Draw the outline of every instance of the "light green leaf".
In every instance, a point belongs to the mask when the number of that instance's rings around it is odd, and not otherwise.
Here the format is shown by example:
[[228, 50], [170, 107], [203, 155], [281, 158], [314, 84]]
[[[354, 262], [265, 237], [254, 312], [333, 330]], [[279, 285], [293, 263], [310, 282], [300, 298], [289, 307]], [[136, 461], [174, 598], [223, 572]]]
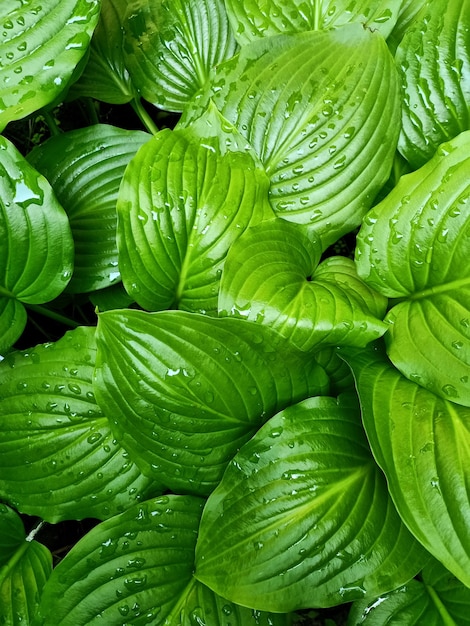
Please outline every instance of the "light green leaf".
[[397, 21], [392, 31], [387, 39], [387, 44], [393, 53], [395, 53], [397, 48], [407, 31], [418, 17], [421, 11], [427, 4], [429, 0], [402, 0], [400, 9]]
[[234, 55], [237, 46], [228, 21], [223, 0], [132, 0], [128, 5], [127, 18], [124, 23], [125, 35], [124, 51], [125, 55], [125, 63], [130, 73], [131, 79], [145, 99], [163, 109], [171, 111], [181, 111], [187, 102], [206, 82], [211, 68]]
[[80, 519], [86, 517], [106, 518], [120, 511], [128, 504], [139, 500], [157, 487], [144, 477], [113, 437], [107, 420], [95, 400], [92, 388], [92, 379], [96, 350], [94, 335], [96, 329], [83, 327], [69, 332], [56, 343], [39, 345], [32, 350], [10, 353], [0, 364], [0, 498], [21, 511], [54, 522], [66, 519]]
[[67, 217], [62, 207], [57, 200], [47, 180], [36, 171], [7, 139], [0, 137], [0, 342], [0, 355], [4, 354], [21, 333], [26, 321], [26, 315], [21, 302], [29, 304], [40, 304], [53, 299], [61, 293], [70, 279], [73, 266], [73, 242]]
[[123, 286], [122, 283], [118, 283], [107, 288], [94, 292], [89, 295], [90, 300], [95, 307], [97, 307], [100, 312], [113, 309], [119, 309], [128, 307], [135, 301], [128, 295]]
[[90, 54], [84, 71], [77, 82], [73, 84], [69, 92], [69, 96], [76, 97], [92, 97], [103, 102], [114, 104], [123, 104], [132, 100], [137, 96], [137, 91], [131, 80], [125, 64], [123, 49], [124, 36], [123, 24], [128, 4], [127, 0], [101, 0], [100, 18], [91, 39]]
[[470, 537], [468, 531], [470, 503], [468, 487], [470, 479], [470, 409], [444, 400], [401, 375], [379, 350], [368, 348], [360, 352], [351, 352], [345, 349], [345, 358], [353, 371], [360, 399], [364, 425], [374, 456], [386, 475], [389, 490], [401, 517], [418, 540], [448, 569], [466, 585], [470, 586]]
[[373, 459], [363, 431], [355, 397], [311, 398], [284, 410], [274, 417], [243, 447], [228, 466], [220, 484], [208, 499], [201, 522], [196, 550], [196, 577], [222, 596], [244, 605], [279, 612], [301, 608], [332, 606], [366, 596], [374, 597], [407, 581], [421, 569], [426, 557], [424, 551], [401, 522], [388, 494], [385, 479]]
[[42, 589], [52, 570], [52, 556], [47, 548], [30, 537], [26, 538], [23, 525], [19, 516], [11, 509], [4, 504], [0, 504], [0, 623], [7, 625], [23, 624], [27, 626], [31, 623], [37, 607]]
[[[28, 159], [49, 181], [68, 216], [75, 245], [75, 255], [74, 272], [67, 290], [78, 294], [106, 287], [120, 280], [116, 239], [116, 226], [117, 222], [116, 205], [120, 183], [127, 165], [138, 149], [150, 139], [152, 135], [139, 131], [128, 131], [108, 125], [96, 125], [83, 129], [78, 129], [52, 137], [28, 155]], [[56, 159], [59, 153], [62, 159]]]
[[243, 317], [251, 321], [269, 325], [291, 341], [298, 348], [307, 351], [315, 347], [341, 344], [363, 346], [382, 335], [388, 327], [381, 320], [385, 313], [387, 299], [374, 292], [358, 278], [352, 261], [343, 257], [332, 257], [318, 266], [321, 253], [321, 246], [318, 240], [311, 240], [305, 236], [298, 226], [280, 219], [263, 222], [247, 230], [231, 247], [224, 268], [219, 297], [219, 314]]
[[261, 160], [271, 181], [270, 199], [275, 212], [281, 217], [310, 227], [319, 235], [324, 248], [358, 225], [380, 189], [389, 176], [398, 139], [400, 108], [397, 73], [393, 59], [381, 35], [355, 23], [329, 31], [304, 33], [265, 38], [244, 46], [238, 55], [216, 68], [207, 87], [186, 111], [182, 123], [201, 115], [211, 98], [222, 114], [250, 143]]
[[272, 214], [267, 197], [269, 183], [263, 168], [249, 150], [239, 151], [240, 145], [247, 145], [234, 128], [226, 124], [212, 105], [205, 115], [189, 128], [180, 131], [163, 130], [141, 148], [126, 170], [121, 187], [117, 206], [119, 262], [124, 284], [129, 294], [146, 310], [159, 310], [171, 307], [216, 315], [219, 282], [227, 251], [248, 225], [255, 223]]
[[338, 395], [342, 393], [354, 390], [354, 382], [351, 371], [345, 362], [338, 356], [336, 348], [330, 347], [318, 350], [312, 355], [316, 362], [324, 369], [328, 376], [330, 381], [330, 395]]
[[389, 195], [367, 215], [358, 235], [356, 253], [358, 273], [369, 285], [386, 296], [399, 298], [398, 303], [390, 311], [386, 319], [391, 325], [386, 337], [388, 354], [395, 366], [406, 376], [444, 398], [470, 407], [470, 264], [470, 215], [468, 209], [470, 196], [469, 169], [470, 132], [466, 132], [441, 147], [433, 159], [419, 170], [403, 177]]
[[77, 65], [87, 51], [90, 39], [98, 19], [100, 5], [99, 0], [44, 0], [39, 4], [16, 2], [14, 6], [4, 7], [0, 31], [0, 131], [11, 121], [20, 119], [52, 102], [65, 88]]
[[358, 626], [363, 624], [367, 626], [386, 626], [392, 623], [397, 626], [420, 626], [424, 624], [428, 626], [467, 626], [470, 622], [470, 590], [448, 572], [438, 561], [432, 560], [423, 570], [420, 576], [420, 580], [413, 580], [389, 594], [385, 594], [372, 602], [361, 601], [353, 604], [346, 626]]
[[433, 155], [440, 144], [456, 136], [461, 132], [470, 128], [470, 119], [468, 110], [470, 99], [470, 47], [468, 32], [470, 21], [470, 3], [466, 0], [456, 0], [450, 3], [445, 0], [431, 0], [426, 4], [405, 34], [396, 52], [396, 59], [403, 88], [404, 105], [402, 111], [402, 127], [398, 147], [403, 156], [416, 168], [425, 164]]
[[401, 0], [317, 0], [313, 2], [296, 0], [265, 0], [261, 2], [254, 0], [226, 0], [227, 12], [238, 42], [244, 45], [258, 38], [273, 36], [283, 33], [291, 33], [332, 28], [352, 22], [357, 22], [373, 30], [378, 30], [385, 38], [392, 31], [397, 19]]
[[229, 318], [218, 319], [179, 311], [165, 311], [156, 313], [128, 310], [104, 312], [99, 317], [97, 338], [98, 346], [95, 391], [99, 403], [110, 417], [115, 435], [145, 474], [172, 489], [206, 495], [217, 485], [227, 464], [240, 446], [252, 436], [264, 421], [285, 406], [311, 395], [325, 393], [328, 388], [327, 378], [320, 366], [301, 352], [293, 349], [272, 329], [242, 320]]

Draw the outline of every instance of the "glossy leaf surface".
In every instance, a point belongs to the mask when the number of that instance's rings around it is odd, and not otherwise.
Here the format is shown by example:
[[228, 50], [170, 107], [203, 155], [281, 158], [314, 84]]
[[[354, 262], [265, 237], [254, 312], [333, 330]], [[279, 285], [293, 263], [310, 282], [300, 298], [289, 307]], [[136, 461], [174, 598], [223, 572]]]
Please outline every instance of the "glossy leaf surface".
[[470, 504], [468, 486], [470, 475], [470, 409], [448, 402], [402, 376], [379, 350], [368, 348], [361, 352], [351, 353], [346, 352], [345, 357], [353, 371], [361, 403], [364, 425], [374, 456], [386, 475], [389, 490], [401, 517], [420, 542], [459, 579], [468, 586], [470, 582], [470, 536], [468, 532]]
[[374, 292], [358, 278], [352, 261], [343, 257], [332, 257], [318, 265], [321, 254], [321, 242], [306, 237], [295, 224], [278, 219], [264, 222], [247, 230], [231, 247], [224, 269], [219, 298], [219, 314], [239, 316], [249, 320], [271, 326], [301, 349], [306, 351], [319, 346], [340, 344], [362, 346], [382, 335], [387, 327], [381, 320], [385, 313], [387, 299]]
[[63, 91], [75, 68], [86, 52], [94, 29], [97, 23], [100, 5], [98, 0], [44, 0], [40, 4], [17, 2], [9, 3], [8, 11], [3, 6], [0, 35], [0, 132], [10, 121], [20, 119], [52, 102]]
[[77, 328], [55, 343], [39, 345], [32, 350], [10, 353], [0, 364], [0, 497], [21, 511], [54, 522], [65, 519], [80, 519], [86, 517], [106, 518], [118, 512], [129, 503], [140, 499], [149, 492], [151, 482], [142, 475], [112, 435], [107, 419], [96, 403], [93, 392], [92, 379], [96, 350], [93, 328]]
[[110, 417], [116, 437], [131, 454], [144, 473], [174, 490], [183, 490], [198, 494], [207, 494], [217, 485], [227, 464], [240, 446], [251, 437], [265, 420], [282, 408], [305, 397], [326, 392], [328, 388], [327, 378], [321, 368], [301, 353], [292, 349], [272, 329], [231, 318], [218, 319], [176, 311], [149, 313], [129, 310], [105, 312], [99, 316], [97, 340], [99, 349], [97, 361], [95, 392], [99, 403]]
[[358, 225], [379, 190], [389, 176], [398, 137], [400, 108], [397, 74], [393, 60], [382, 37], [354, 24], [329, 31], [304, 33], [265, 38], [243, 47], [238, 55], [218, 66], [211, 76], [210, 84], [185, 113], [184, 122], [201, 115], [211, 98], [226, 119], [248, 140], [264, 165], [271, 182], [270, 199], [275, 212], [285, 219], [309, 226], [319, 235], [324, 248]]
[[325, 397], [308, 399], [277, 414], [242, 448], [229, 465], [219, 485], [208, 499], [201, 522], [196, 552], [196, 577], [223, 596], [247, 606], [283, 611], [312, 606], [320, 607], [331, 606], [366, 596], [375, 596], [407, 581], [421, 569], [425, 552], [401, 522], [388, 494], [384, 477], [372, 458], [362, 427], [354, 398], [339, 399]]
[[177, 131], [163, 130], [151, 141], [141, 148], [126, 170], [121, 187], [118, 204], [118, 236], [119, 262], [126, 290], [144, 309], [160, 310], [172, 307], [216, 315], [219, 283], [226, 254], [231, 245], [248, 226], [272, 214], [267, 197], [269, 183], [263, 168], [251, 151], [238, 149], [241, 144], [246, 145], [235, 129], [225, 123], [213, 106], [207, 113], [191, 127]]
[[385, 38], [390, 33], [394, 26], [398, 16], [401, 0], [328, 0], [320, 2], [302, 2], [298, 0], [268, 0], [261, 3], [254, 0], [226, 0], [228, 15], [237, 39], [243, 45], [257, 38], [299, 32], [332, 28], [352, 22], [363, 24], [373, 30], [378, 30]]
[[[152, 135], [139, 131], [128, 131], [109, 125], [95, 125], [86, 129], [79, 129], [52, 137], [28, 155], [28, 159], [49, 181], [68, 216], [75, 246], [75, 256], [74, 271], [67, 291], [81, 293], [104, 288], [120, 280], [116, 234], [117, 223], [116, 204], [121, 180], [128, 163], [140, 147], [150, 139]], [[59, 153], [62, 159], [56, 159]]]
[[8, 625], [23, 624], [29, 626], [36, 610], [41, 591], [52, 570], [52, 555], [44, 545], [25, 537], [23, 524], [19, 516], [11, 509], [4, 504], [0, 504], [0, 623]]
[[442, 145], [435, 157], [419, 170], [403, 177], [391, 193], [368, 214], [358, 235], [356, 253], [358, 274], [371, 286], [386, 296], [400, 298], [399, 302], [390, 310], [386, 319], [391, 325], [386, 337], [388, 354], [395, 366], [406, 376], [445, 398], [470, 407], [470, 263], [470, 218], [469, 214], [470, 132], [465, 132], [451, 142]]
[[6, 138], [0, 136], [0, 346], [0, 355], [4, 353], [20, 335], [26, 321], [26, 314], [20, 302], [31, 304], [45, 303], [59, 295], [69, 282], [73, 266], [73, 242], [67, 217], [46, 179], [35, 170]]
[[396, 57], [404, 93], [404, 105], [402, 111], [402, 127], [399, 143], [399, 151], [416, 168], [421, 166], [431, 158], [440, 144], [454, 137], [470, 127], [468, 108], [470, 100], [470, 44], [468, 40], [468, 31], [470, 23], [470, 1], [459, 0], [449, 3], [444, 0], [432, 0], [426, 4], [405, 34], [397, 50]]
[[205, 84], [211, 68], [233, 55], [236, 50], [236, 43], [229, 25], [223, 0], [132, 0], [128, 5], [127, 18], [124, 23], [125, 35], [125, 63], [129, 70], [132, 80], [144, 98], [161, 108], [171, 111], [181, 111], [189, 99]]

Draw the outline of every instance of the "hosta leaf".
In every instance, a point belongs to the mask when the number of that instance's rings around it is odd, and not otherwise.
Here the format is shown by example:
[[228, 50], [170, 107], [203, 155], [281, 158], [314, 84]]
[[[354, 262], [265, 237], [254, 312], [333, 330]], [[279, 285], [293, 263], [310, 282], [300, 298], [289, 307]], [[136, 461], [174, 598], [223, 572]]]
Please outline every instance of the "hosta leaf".
[[100, 4], [98, 0], [45, 0], [39, 4], [17, 2], [2, 11], [0, 30], [0, 131], [12, 120], [22, 119], [29, 114], [50, 103], [63, 91], [75, 68], [86, 52], [92, 34], [97, 22]]
[[360, 398], [365, 429], [374, 455], [387, 477], [389, 491], [403, 520], [422, 544], [457, 577], [469, 587], [470, 581], [470, 548], [469, 521], [470, 501], [468, 487], [470, 479], [470, 409], [444, 400], [401, 375], [380, 351], [369, 348], [357, 353], [346, 352], [345, 358], [353, 370]]
[[[150, 139], [152, 135], [139, 131], [128, 131], [108, 125], [95, 125], [88, 128], [75, 130], [52, 137], [28, 155], [28, 159], [49, 181], [68, 215], [75, 245], [75, 255], [74, 272], [67, 291], [81, 293], [106, 287], [120, 280], [116, 239], [116, 203], [120, 184], [125, 168], [138, 149]], [[56, 159], [59, 153], [62, 159]]]
[[390, 311], [387, 317], [392, 326], [386, 336], [388, 354], [394, 364], [403, 374], [443, 397], [470, 407], [470, 264], [470, 218], [469, 214], [470, 132], [466, 132], [441, 147], [433, 159], [419, 170], [403, 177], [391, 193], [368, 214], [358, 235], [356, 253], [358, 273], [369, 284], [383, 294], [401, 299]]
[[26, 538], [23, 525], [19, 516], [12, 509], [0, 503], [0, 624], [10, 625], [23, 624], [28, 626], [31, 622], [37, 607], [40, 593], [52, 570], [52, 556], [47, 548], [30, 537]]
[[249, 150], [243, 152], [237, 149], [242, 140], [234, 128], [224, 123], [213, 106], [194, 126], [178, 131], [163, 130], [151, 141], [141, 148], [126, 170], [121, 187], [118, 204], [118, 242], [120, 267], [126, 291], [143, 307], [150, 310], [159, 310], [173, 307], [216, 315], [218, 290], [222, 269], [228, 249], [249, 224], [255, 223], [272, 213], [267, 199], [268, 181], [263, 168]]
[[90, 300], [94, 306], [98, 308], [99, 311], [104, 311], [112, 309], [119, 309], [128, 307], [135, 301], [128, 295], [123, 286], [122, 283], [118, 283], [107, 288], [94, 292], [89, 295]]
[[309, 350], [320, 345], [364, 345], [382, 335], [387, 327], [378, 317], [384, 317], [387, 299], [375, 293], [358, 278], [352, 260], [340, 257], [332, 257], [318, 266], [321, 253], [321, 246], [318, 240], [311, 241], [299, 230], [298, 226], [280, 219], [263, 222], [247, 230], [231, 247], [224, 269], [219, 298], [219, 312], [224, 315], [241, 316], [249, 320], [270, 325], [302, 350]]
[[202, 518], [196, 550], [196, 577], [222, 596], [244, 605], [282, 612], [298, 608], [331, 606], [366, 596], [373, 597], [407, 581], [420, 570], [425, 558], [424, 551], [401, 522], [388, 494], [385, 479], [373, 459], [363, 431], [355, 397], [338, 398], [311, 398], [284, 410], [274, 417], [243, 447], [228, 466], [220, 484], [208, 499]]
[[106, 418], [96, 403], [92, 389], [92, 378], [96, 349], [93, 328], [80, 328], [69, 332], [57, 343], [39, 345], [32, 350], [10, 353], [0, 364], [0, 497], [21, 511], [54, 522], [65, 519], [89, 517], [105, 518], [118, 512], [131, 502], [140, 500], [151, 488], [150, 481], [142, 476], [127, 454], [113, 438]]
[[236, 43], [228, 21], [223, 0], [132, 0], [128, 5], [127, 18], [124, 23], [125, 35], [124, 49], [126, 66], [128, 67], [132, 80], [144, 98], [163, 109], [171, 111], [181, 111], [189, 99], [205, 84], [211, 68], [233, 55], [236, 50]]
[[72, 85], [69, 95], [92, 97], [103, 102], [114, 104], [121, 104], [126, 103], [134, 99], [137, 91], [132, 82], [125, 64], [123, 49], [124, 36], [123, 29], [123, 24], [128, 4], [127, 0], [101, 0], [100, 18], [93, 34], [90, 46], [90, 54], [84, 71], [77, 82]]
[[402, 115], [402, 127], [398, 149], [415, 168], [422, 165], [431, 158], [440, 144], [456, 136], [462, 131], [469, 129], [470, 121], [468, 110], [470, 101], [470, 46], [467, 34], [470, 23], [470, 1], [459, 0], [449, 3], [444, 0], [433, 0], [428, 2], [406, 33], [397, 50], [396, 58], [404, 93], [404, 103]]
[[351, 22], [358, 22], [374, 30], [379, 30], [385, 38], [394, 27], [402, 0], [327, 0], [311, 2], [303, 2], [299, 0], [266, 0], [260, 3], [253, 0], [226, 0], [227, 12], [238, 42], [244, 44], [261, 37], [273, 36], [282, 33], [290, 33], [331, 28]]
[[271, 329], [242, 320], [227, 318], [218, 319], [179, 311], [166, 311], [155, 313], [130, 310], [104, 312], [99, 317], [97, 340], [99, 349], [97, 362], [95, 391], [99, 402], [109, 416], [116, 436], [129, 451], [144, 473], [167, 485], [172, 490], [183, 490], [206, 495], [216, 486], [227, 464], [238, 448], [253, 435], [263, 422], [281, 408], [313, 394], [327, 391], [327, 380], [322, 368], [301, 353], [292, 349]]
[[351, 371], [345, 362], [338, 356], [336, 348], [329, 347], [316, 351], [313, 355], [316, 362], [324, 369], [328, 376], [330, 381], [330, 395], [338, 395], [341, 393], [354, 390], [354, 382]]
[[53, 299], [61, 293], [70, 279], [73, 266], [73, 242], [67, 217], [62, 207], [58, 202], [47, 180], [30, 165], [7, 139], [0, 137], [0, 343], [0, 355], [5, 352], [20, 335], [26, 321], [26, 315], [22, 305], [18, 301], [30, 304], [39, 304]]
[[404, 35], [418, 17], [421, 11], [427, 4], [429, 0], [402, 0], [400, 9], [397, 21], [392, 31], [387, 39], [387, 44], [394, 54]]
[[358, 225], [377, 193], [389, 176], [398, 137], [400, 109], [397, 74], [393, 60], [382, 37], [355, 23], [329, 31], [304, 33], [265, 38], [243, 47], [238, 55], [217, 67], [212, 74], [210, 83], [185, 114], [184, 123], [202, 113], [211, 98], [226, 119], [231, 122], [251, 144], [263, 163], [271, 180], [270, 199], [276, 213], [289, 220], [310, 226], [319, 234], [324, 248]]
[[359, 601], [353, 605], [347, 622], [347, 626], [358, 626], [364, 624], [368, 626], [385, 626], [392, 623], [398, 626], [419, 626], [423, 624], [430, 626], [467, 626], [470, 622], [469, 610], [470, 606], [470, 590], [448, 572], [438, 561], [432, 560], [423, 570], [420, 576], [421, 581], [415, 580], [409, 581], [406, 585], [380, 597], [372, 602]]

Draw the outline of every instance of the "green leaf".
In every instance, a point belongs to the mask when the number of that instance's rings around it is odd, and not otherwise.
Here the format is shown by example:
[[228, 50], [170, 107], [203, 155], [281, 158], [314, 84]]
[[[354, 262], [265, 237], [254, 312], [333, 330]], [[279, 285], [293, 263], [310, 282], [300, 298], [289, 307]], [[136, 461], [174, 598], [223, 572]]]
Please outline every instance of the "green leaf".
[[11, 509], [4, 504], [0, 504], [0, 624], [15, 625], [20, 623], [28, 626], [37, 608], [42, 589], [52, 570], [52, 556], [46, 547], [32, 540], [31, 536], [26, 539], [23, 525], [19, 516]]
[[406, 376], [444, 398], [470, 407], [470, 321], [469, 317], [470, 301], [470, 218], [468, 210], [470, 187], [468, 179], [469, 164], [470, 132], [466, 132], [441, 147], [433, 159], [419, 170], [403, 177], [389, 195], [367, 215], [358, 235], [356, 253], [358, 273], [369, 285], [386, 296], [399, 298], [398, 303], [390, 311], [386, 319], [391, 325], [386, 337], [388, 355], [396, 367]]
[[270, 178], [270, 199], [275, 212], [283, 218], [311, 227], [321, 238], [323, 249], [357, 226], [378, 192], [389, 176], [398, 139], [400, 108], [397, 73], [393, 60], [381, 35], [353, 24], [329, 31], [304, 33], [265, 38], [243, 47], [238, 55], [217, 67], [212, 74], [210, 83], [187, 110], [182, 123], [201, 115], [211, 98], [222, 114], [248, 140], [263, 163]]
[[141, 148], [126, 170], [122, 183], [118, 203], [118, 236], [119, 262], [124, 284], [129, 294], [146, 310], [159, 310], [172, 307], [215, 315], [220, 278], [227, 251], [248, 225], [256, 223], [272, 213], [267, 199], [268, 181], [263, 168], [249, 150], [238, 150], [241, 143], [246, 144], [234, 128], [226, 124], [212, 105], [205, 115], [192, 126], [180, 131], [163, 130]]
[[137, 96], [137, 91], [131, 80], [125, 64], [123, 49], [124, 36], [123, 25], [128, 4], [127, 0], [101, 0], [100, 18], [91, 39], [90, 54], [84, 71], [77, 82], [72, 85], [69, 96], [76, 97], [91, 97], [101, 101], [113, 104], [123, 104], [132, 100]]
[[345, 362], [338, 356], [336, 348], [330, 347], [318, 350], [312, 355], [316, 362], [324, 369], [328, 376], [330, 381], [330, 395], [338, 395], [345, 392], [354, 390], [354, 382], [351, 371]]
[[427, 626], [465, 626], [470, 624], [469, 610], [470, 606], [470, 590], [448, 572], [438, 561], [432, 560], [423, 570], [420, 577], [421, 581], [415, 580], [409, 581], [407, 585], [380, 597], [372, 602], [360, 601], [353, 605], [347, 622], [347, 626], [358, 626], [364, 624], [368, 626], [385, 626], [392, 623], [397, 626], [419, 626], [423, 624]]
[[444, 400], [401, 375], [379, 350], [368, 347], [366, 350], [354, 352], [345, 349], [344, 357], [352, 368], [360, 398], [364, 425], [374, 456], [387, 477], [389, 491], [402, 518], [415, 537], [448, 569], [466, 585], [470, 585], [470, 538], [468, 530], [470, 463], [470, 409]]
[[355, 397], [311, 398], [284, 410], [274, 417], [243, 447], [228, 466], [220, 484], [208, 499], [201, 522], [196, 550], [196, 577], [222, 596], [244, 605], [279, 612], [308, 607], [327, 607], [367, 596], [374, 597], [407, 581], [420, 570], [426, 557], [424, 551], [401, 522], [388, 494], [385, 479], [373, 459], [363, 431]]
[[4, 11], [0, 31], [0, 132], [10, 121], [20, 119], [52, 102], [63, 91], [75, 68], [86, 52], [94, 29], [98, 20], [100, 4], [98, 0], [44, 0], [41, 4], [17, 3], [14, 7], [10, 6], [8, 12]]
[[140, 472], [113, 437], [107, 420], [94, 398], [92, 380], [96, 352], [95, 329], [81, 327], [68, 333], [56, 343], [39, 345], [32, 350], [10, 353], [0, 364], [0, 497], [22, 512], [55, 522], [65, 519], [80, 519], [84, 517], [106, 518], [120, 511], [131, 502], [138, 501], [154, 487]]
[[26, 314], [21, 302], [28, 304], [41, 304], [53, 299], [61, 293], [70, 279], [73, 266], [73, 242], [67, 217], [62, 207], [58, 202], [47, 180], [36, 171], [7, 139], [0, 137], [0, 240], [2, 244], [0, 248], [0, 355], [4, 353], [20, 335], [26, 322]]
[[[138, 149], [150, 139], [152, 135], [139, 131], [129, 131], [107, 125], [96, 125], [83, 129], [78, 129], [52, 137], [28, 155], [28, 159], [49, 181], [68, 215], [75, 245], [75, 257], [74, 272], [67, 290], [77, 294], [106, 287], [120, 280], [116, 239], [116, 226], [117, 222], [116, 205], [120, 183], [127, 165]], [[57, 154], [61, 154], [61, 160], [57, 161]]]
[[260, 2], [253, 0], [226, 0], [227, 12], [238, 42], [244, 45], [258, 38], [298, 32], [332, 28], [352, 22], [357, 22], [373, 30], [378, 30], [385, 38], [394, 27], [402, 0], [327, 0], [311, 2], [300, 2], [296, 0], [267, 0]]
[[450, 4], [445, 0], [432, 0], [426, 4], [405, 34], [397, 50], [396, 59], [403, 88], [404, 105], [402, 111], [402, 127], [398, 147], [403, 156], [416, 168], [421, 166], [431, 158], [440, 144], [454, 137], [470, 127], [468, 104], [470, 100], [470, 81], [468, 74], [470, 67], [470, 45], [467, 34], [470, 23], [470, 4], [465, 0], [458, 0]]
[[374, 292], [358, 278], [352, 260], [341, 257], [332, 257], [317, 267], [321, 254], [321, 246], [318, 240], [311, 240], [305, 236], [298, 226], [280, 219], [263, 222], [247, 230], [231, 247], [224, 267], [219, 298], [219, 314], [239, 316], [252, 321], [269, 325], [291, 341], [298, 348], [307, 351], [315, 347], [329, 345], [349, 345], [362, 346], [382, 335], [388, 327], [381, 320], [385, 313], [387, 299]]
[[113, 309], [119, 309], [128, 307], [135, 301], [128, 295], [123, 286], [122, 283], [118, 283], [107, 288], [94, 292], [89, 295], [90, 300], [95, 307], [97, 307], [100, 312]]
[[242, 320], [227, 318], [218, 319], [179, 311], [164, 311], [155, 314], [129, 310], [100, 313], [97, 333], [98, 351], [95, 386], [98, 402], [110, 417], [115, 435], [145, 474], [172, 489], [206, 495], [217, 485], [227, 464], [240, 446], [252, 436], [263, 422], [280, 409], [309, 395], [325, 393], [328, 388], [327, 378], [322, 369], [311, 359], [288, 346], [273, 330]]
[[125, 35], [124, 49], [126, 65], [131, 75], [131, 79], [145, 99], [163, 109], [171, 111], [181, 111], [187, 102], [206, 82], [211, 68], [233, 55], [236, 50], [236, 43], [229, 24], [223, 0], [132, 0], [128, 5], [127, 18], [124, 23]]
[[418, 17], [421, 11], [426, 7], [428, 0], [402, 0], [400, 9], [397, 21], [392, 31], [387, 39], [387, 44], [393, 53], [395, 53], [398, 46], [402, 40], [404, 35]]

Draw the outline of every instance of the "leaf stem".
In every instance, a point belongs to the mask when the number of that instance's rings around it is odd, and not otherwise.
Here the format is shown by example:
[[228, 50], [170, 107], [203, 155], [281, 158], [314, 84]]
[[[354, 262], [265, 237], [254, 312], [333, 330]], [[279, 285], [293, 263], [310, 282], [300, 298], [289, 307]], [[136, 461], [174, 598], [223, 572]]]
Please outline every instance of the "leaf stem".
[[314, 24], [314, 30], [318, 30], [320, 29], [321, 21], [321, 16], [322, 0], [316, 0], [315, 3]]
[[436, 592], [432, 587], [424, 583], [428, 593], [432, 599], [437, 610], [443, 621], [442, 622], [443, 626], [457, 626], [456, 622], [452, 618]]
[[142, 104], [140, 98], [137, 97], [132, 100], [130, 104], [140, 119], [147, 130], [154, 135], [160, 131], [145, 109]]
[[27, 308], [46, 317], [50, 318], [72, 328], [76, 328], [81, 325], [78, 322], [49, 309], [40, 305], [28, 304], [24, 304]]
[[51, 113], [47, 110], [43, 109], [41, 113], [51, 133], [51, 135], [56, 136], [62, 134], [62, 132], [58, 126], [56, 121]]

